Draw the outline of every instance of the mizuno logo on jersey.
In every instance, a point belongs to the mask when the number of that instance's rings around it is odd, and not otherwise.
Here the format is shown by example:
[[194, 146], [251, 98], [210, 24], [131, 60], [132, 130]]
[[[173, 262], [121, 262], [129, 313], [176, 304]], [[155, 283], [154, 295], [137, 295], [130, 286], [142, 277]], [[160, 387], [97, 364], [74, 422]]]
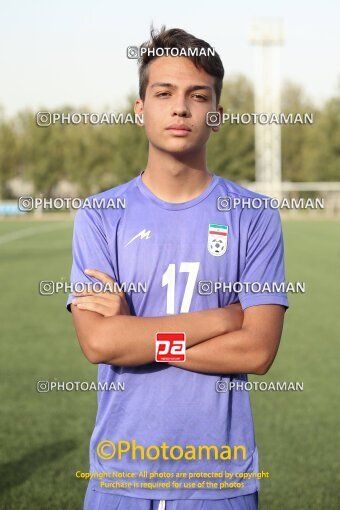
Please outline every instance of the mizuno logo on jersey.
[[150, 230], [146, 231], [146, 229], [144, 229], [141, 231], [130, 240], [125, 246], [125, 247], [129, 245], [131, 243], [138, 238], [143, 239], [149, 239], [151, 235], [151, 231]]

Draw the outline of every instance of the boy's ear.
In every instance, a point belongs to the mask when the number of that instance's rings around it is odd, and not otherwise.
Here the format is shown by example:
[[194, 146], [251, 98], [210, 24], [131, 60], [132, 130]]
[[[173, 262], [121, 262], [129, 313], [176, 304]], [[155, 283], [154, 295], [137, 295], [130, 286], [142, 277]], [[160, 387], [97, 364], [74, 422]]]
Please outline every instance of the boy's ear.
[[137, 121], [137, 125], [141, 126], [144, 124], [143, 119], [143, 101], [139, 98], [135, 100], [134, 107], [134, 111], [139, 117], [139, 119]]
[[[223, 114], [224, 110], [222, 106], [223, 105], [218, 104], [216, 111], [220, 114], [219, 115], [221, 120], [223, 118]], [[220, 125], [217, 125], [212, 127], [212, 131], [217, 132], [219, 131], [220, 127]]]

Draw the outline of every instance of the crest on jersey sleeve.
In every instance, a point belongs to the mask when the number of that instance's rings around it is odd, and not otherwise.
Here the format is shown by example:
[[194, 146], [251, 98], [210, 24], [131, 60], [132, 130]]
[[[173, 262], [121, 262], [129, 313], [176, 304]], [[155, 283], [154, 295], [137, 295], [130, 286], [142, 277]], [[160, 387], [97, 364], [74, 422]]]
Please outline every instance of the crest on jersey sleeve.
[[228, 239], [228, 235], [229, 227], [224, 225], [209, 224], [208, 235], [208, 250], [211, 255], [216, 256], [221, 256], [225, 253], [227, 249]]

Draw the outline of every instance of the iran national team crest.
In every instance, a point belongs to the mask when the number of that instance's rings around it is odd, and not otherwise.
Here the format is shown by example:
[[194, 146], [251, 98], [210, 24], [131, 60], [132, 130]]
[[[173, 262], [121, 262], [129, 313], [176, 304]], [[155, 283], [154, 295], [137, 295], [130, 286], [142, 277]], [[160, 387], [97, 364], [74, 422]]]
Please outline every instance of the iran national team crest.
[[226, 252], [228, 240], [228, 233], [229, 227], [224, 225], [209, 224], [208, 235], [208, 252], [214, 256], [222, 256]]

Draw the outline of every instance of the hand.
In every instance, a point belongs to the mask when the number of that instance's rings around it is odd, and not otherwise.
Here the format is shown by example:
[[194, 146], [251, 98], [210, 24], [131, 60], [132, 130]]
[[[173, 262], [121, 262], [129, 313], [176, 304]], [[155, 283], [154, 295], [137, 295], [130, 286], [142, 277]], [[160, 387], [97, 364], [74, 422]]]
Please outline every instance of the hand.
[[78, 309], [85, 310], [96, 312], [105, 317], [110, 317], [118, 315], [130, 315], [130, 311], [129, 306], [126, 300], [124, 292], [116, 290], [117, 282], [108, 275], [107, 274], [94, 269], [86, 269], [84, 272], [88, 275], [94, 277], [103, 283], [107, 289], [108, 286], [111, 290], [100, 292], [91, 291], [75, 292], [73, 293], [76, 298], [73, 303]]

